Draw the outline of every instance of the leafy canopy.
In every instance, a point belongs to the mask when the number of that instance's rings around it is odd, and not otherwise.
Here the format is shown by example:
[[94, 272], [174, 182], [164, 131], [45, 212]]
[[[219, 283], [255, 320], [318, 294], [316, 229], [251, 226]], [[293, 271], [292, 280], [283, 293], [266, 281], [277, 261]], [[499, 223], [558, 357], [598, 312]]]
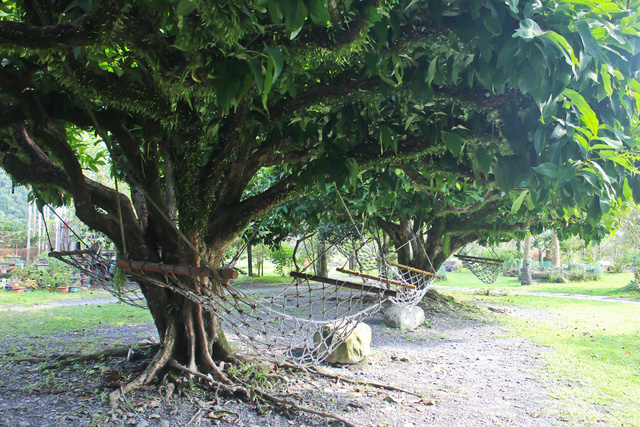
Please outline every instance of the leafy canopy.
[[[503, 212], [523, 219], [562, 220], [569, 229], [597, 239], [602, 231], [595, 226], [609, 210], [632, 198], [640, 201], [640, 177], [636, 174], [640, 85], [637, 74], [640, 44], [637, 1], [525, 1], [459, 0], [352, 1], [288, 0], [284, 1], [122, 0], [55, 2], [38, 0], [2, 4], [0, 89], [5, 167], [19, 181], [71, 193], [82, 220], [118, 241], [113, 195], [98, 197], [95, 187], [83, 188], [81, 145], [73, 141], [72, 128], [97, 132], [106, 142], [119, 175], [169, 216], [176, 210], [181, 227], [202, 234], [209, 245], [225, 245], [253, 218], [280, 203], [292, 193], [316, 186], [323, 192], [326, 182], [356, 185], [362, 172], [375, 169], [403, 170], [407, 177], [433, 195], [448, 195], [445, 202], [461, 206], [470, 202], [459, 194], [482, 197], [489, 188], [511, 200]], [[149, 223], [156, 237], [172, 235], [159, 216]], [[256, 178], [269, 172], [264, 187], [253, 188]], [[139, 218], [145, 210], [133, 201]], [[48, 170], [34, 179], [34, 170]], [[149, 242], [149, 234], [136, 240]]]

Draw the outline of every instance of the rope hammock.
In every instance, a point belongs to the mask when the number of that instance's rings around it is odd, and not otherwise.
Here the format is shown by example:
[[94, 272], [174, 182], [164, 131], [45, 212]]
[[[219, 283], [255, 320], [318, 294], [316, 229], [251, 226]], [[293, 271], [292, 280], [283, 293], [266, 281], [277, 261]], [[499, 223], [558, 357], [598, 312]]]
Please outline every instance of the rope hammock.
[[468, 269], [481, 281], [486, 284], [493, 284], [497, 279], [498, 275], [502, 268], [504, 262], [502, 259], [477, 257], [466, 255], [460, 255], [454, 255], [462, 261], [463, 266]]
[[[114, 265], [126, 270], [128, 279], [166, 288], [191, 300], [218, 317], [244, 348], [267, 360], [292, 363], [300, 366], [317, 365], [334, 351], [351, 333], [358, 324], [381, 309], [385, 303], [390, 302], [404, 306], [413, 306], [420, 301], [437, 275], [377, 258], [378, 269], [387, 272], [384, 277], [343, 269], [338, 270], [358, 279], [349, 280], [329, 278], [296, 272], [291, 273], [293, 281], [273, 295], [244, 292], [228, 283], [238, 277], [236, 270], [200, 268], [124, 260], [118, 260]], [[86, 274], [107, 289], [114, 288], [113, 261], [106, 258], [92, 248], [78, 251], [54, 252], [50, 254]], [[127, 287], [114, 293], [127, 304], [143, 306], [144, 300], [140, 295], [129, 293], [136, 287]], [[201, 286], [199, 292], [178, 280], [180, 275], [189, 276]], [[224, 291], [218, 293], [211, 290], [210, 281], [221, 282]]]
[[115, 278], [116, 271], [114, 267], [115, 261], [106, 257], [96, 248], [86, 248], [88, 249], [69, 251], [50, 251], [48, 255], [61, 261], [91, 278], [93, 284], [97, 285], [109, 292], [121, 301], [132, 306], [146, 309], [148, 307], [143, 295], [139, 292], [139, 288], [133, 281], [131, 277], [124, 276], [120, 281]]
[[[418, 304], [437, 275], [393, 262], [380, 255], [383, 246], [379, 240], [371, 239], [350, 248], [350, 255], [361, 271], [342, 269], [337, 270], [358, 279], [353, 281], [323, 277], [292, 271], [293, 281], [274, 295], [244, 292], [229, 284], [239, 276], [235, 270], [188, 267], [127, 260], [115, 261], [103, 255], [94, 247], [76, 251], [57, 252], [51, 251], [50, 255], [81, 271], [102, 287], [109, 290], [123, 302], [140, 307], [146, 307], [146, 302], [133, 281], [166, 288], [196, 303], [219, 319], [244, 347], [243, 352], [251, 351], [261, 358], [278, 362], [287, 362], [302, 366], [319, 364], [346, 340], [360, 322], [379, 311], [384, 304], [388, 302], [406, 307]], [[116, 280], [117, 272], [125, 270], [127, 275], [120, 282]], [[192, 278], [188, 282], [178, 279], [182, 274]], [[211, 286], [212, 281], [221, 284], [222, 290]]]

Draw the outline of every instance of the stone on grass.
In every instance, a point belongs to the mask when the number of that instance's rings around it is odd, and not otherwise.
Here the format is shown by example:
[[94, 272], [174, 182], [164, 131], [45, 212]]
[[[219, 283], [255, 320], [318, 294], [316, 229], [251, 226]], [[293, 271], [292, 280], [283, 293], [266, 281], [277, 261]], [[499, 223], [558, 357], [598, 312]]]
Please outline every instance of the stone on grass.
[[387, 326], [402, 330], [412, 330], [424, 324], [425, 318], [424, 312], [421, 307], [415, 306], [408, 308], [395, 305], [384, 311], [384, 321]]
[[[344, 340], [324, 361], [328, 363], [337, 364], [354, 364], [360, 362], [369, 355], [372, 332], [370, 326], [364, 323], [359, 323]], [[317, 345], [322, 341], [318, 348], [319, 353], [325, 352], [333, 339], [337, 337], [342, 340], [343, 336], [351, 330], [353, 325], [340, 328], [342, 330], [334, 331], [335, 325], [324, 325], [321, 331], [315, 332], [314, 341]]]

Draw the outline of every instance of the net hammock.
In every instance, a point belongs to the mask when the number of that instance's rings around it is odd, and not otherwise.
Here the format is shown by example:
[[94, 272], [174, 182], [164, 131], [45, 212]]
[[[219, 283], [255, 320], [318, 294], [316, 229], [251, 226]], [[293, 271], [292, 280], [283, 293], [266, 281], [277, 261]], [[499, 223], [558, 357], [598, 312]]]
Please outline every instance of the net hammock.
[[91, 278], [92, 283], [107, 291], [124, 303], [141, 308], [148, 308], [146, 301], [140, 291], [138, 286], [133, 281], [132, 277], [125, 275], [118, 280], [115, 276], [117, 270], [115, 268], [115, 260], [101, 253], [100, 249], [93, 247], [89, 247], [85, 249], [69, 251], [50, 251], [48, 255], [59, 260], [82, 273], [87, 277]]
[[[350, 279], [335, 279], [294, 272], [292, 282], [270, 295], [263, 289], [258, 292], [242, 291], [228, 283], [231, 276], [224, 277], [211, 269], [118, 260], [117, 265], [127, 270], [127, 281], [140, 281], [169, 289], [197, 303], [220, 319], [228, 333], [247, 351], [267, 360], [292, 363], [300, 366], [317, 365], [333, 352], [349, 336], [359, 323], [377, 312], [388, 302], [405, 306], [415, 305], [422, 299], [435, 275], [388, 261], [368, 261], [372, 271], [385, 272], [385, 277], [352, 271]], [[117, 290], [114, 286], [113, 261], [92, 248], [79, 251], [55, 252], [51, 255], [80, 270], [106, 289], [113, 289], [112, 293], [126, 303], [144, 308], [144, 300], [131, 285]], [[200, 285], [200, 293], [188, 287], [179, 279], [180, 275], [192, 276]], [[211, 291], [209, 280], [222, 281], [224, 291], [218, 294]]]
[[481, 281], [486, 284], [493, 284], [497, 279], [499, 273], [502, 269], [503, 263], [503, 259], [486, 258], [463, 255], [454, 255], [462, 261], [463, 267], [467, 268]]

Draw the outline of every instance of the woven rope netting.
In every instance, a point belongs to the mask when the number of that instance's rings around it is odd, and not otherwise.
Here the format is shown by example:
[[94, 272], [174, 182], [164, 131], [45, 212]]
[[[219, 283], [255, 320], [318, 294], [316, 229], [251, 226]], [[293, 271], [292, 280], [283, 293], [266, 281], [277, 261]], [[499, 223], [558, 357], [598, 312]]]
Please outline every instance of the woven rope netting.
[[105, 256], [95, 249], [87, 248], [88, 249], [72, 251], [49, 252], [49, 256], [57, 259], [61, 261], [91, 278], [93, 284], [98, 286], [111, 293], [121, 301], [133, 306], [143, 308], [148, 308], [143, 295], [139, 291], [139, 287], [131, 280], [132, 278], [128, 276], [123, 277], [121, 281], [114, 280], [115, 267], [115, 261]]
[[[261, 358], [278, 362], [287, 362], [299, 365], [314, 365], [319, 363], [335, 350], [351, 333], [358, 324], [378, 311], [387, 301], [407, 307], [415, 305], [422, 299], [434, 277], [428, 273], [410, 269], [388, 261], [363, 258], [359, 265], [367, 268], [369, 273], [350, 272], [360, 277], [347, 279], [327, 278], [292, 272], [295, 278], [289, 285], [278, 288], [261, 288], [256, 292], [244, 292], [230, 285], [223, 285], [224, 291], [219, 294], [211, 291], [209, 279], [204, 277], [193, 277], [200, 285], [199, 292], [184, 284], [168, 265], [165, 273], [151, 273], [144, 271], [143, 267], [126, 271], [129, 279], [167, 288], [197, 303], [220, 319], [225, 327], [248, 351]], [[115, 290], [112, 269], [113, 261], [89, 249], [84, 251], [62, 252], [51, 254], [86, 274], [129, 305], [144, 306], [144, 300], [128, 286]], [[368, 251], [360, 249], [357, 257], [361, 257]]]
[[493, 284], [497, 279], [499, 273], [502, 269], [503, 264], [503, 260], [497, 259], [475, 257], [464, 255], [456, 255], [456, 257], [462, 261], [462, 265], [473, 273], [481, 281], [486, 284]]

